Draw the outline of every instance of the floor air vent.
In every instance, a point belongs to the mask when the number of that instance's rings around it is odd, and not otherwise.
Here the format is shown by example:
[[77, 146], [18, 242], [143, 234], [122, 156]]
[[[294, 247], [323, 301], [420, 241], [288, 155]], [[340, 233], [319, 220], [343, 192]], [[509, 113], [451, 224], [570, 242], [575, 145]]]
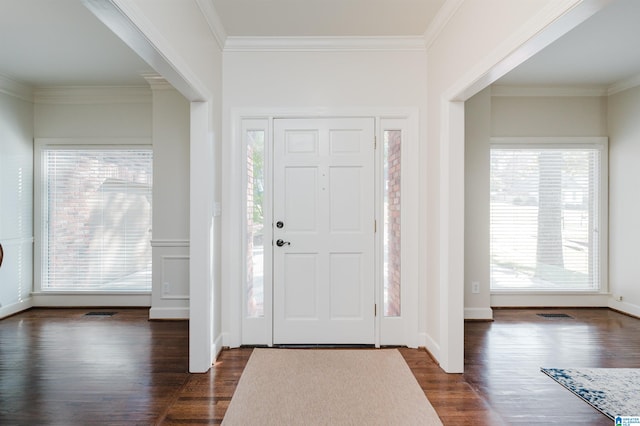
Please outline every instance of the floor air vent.
[[116, 314], [118, 312], [105, 312], [97, 311], [95, 312], [89, 312], [84, 315], [87, 316], [106, 317], [110, 317]]
[[548, 318], [572, 318], [570, 315], [562, 313], [538, 313], [537, 315], [541, 317]]

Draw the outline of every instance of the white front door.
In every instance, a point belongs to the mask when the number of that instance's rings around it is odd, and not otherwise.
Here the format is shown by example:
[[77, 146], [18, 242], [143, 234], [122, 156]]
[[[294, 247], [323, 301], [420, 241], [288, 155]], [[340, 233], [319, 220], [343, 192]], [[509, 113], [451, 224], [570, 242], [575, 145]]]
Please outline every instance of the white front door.
[[319, 119], [274, 119], [273, 278], [273, 340], [275, 344], [374, 344], [374, 334], [374, 126], [374, 118], [325, 118]]

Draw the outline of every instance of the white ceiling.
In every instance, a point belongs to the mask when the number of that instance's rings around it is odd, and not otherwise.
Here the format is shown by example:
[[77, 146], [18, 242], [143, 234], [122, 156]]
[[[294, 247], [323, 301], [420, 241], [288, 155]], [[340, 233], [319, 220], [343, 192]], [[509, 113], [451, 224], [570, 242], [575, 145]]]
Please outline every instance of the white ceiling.
[[229, 36], [267, 36], [271, 37], [294, 36], [420, 36], [424, 34], [428, 26], [446, 0], [211, 0]]
[[138, 85], [146, 83], [140, 74], [154, 71], [106, 27], [78, 0], [0, 0], [0, 74], [22, 83], [33, 86], [106, 85]]
[[[0, 74], [31, 86], [138, 85], [146, 83], [140, 74], [154, 71], [113, 34], [84, 7], [81, 0], [0, 0]], [[423, 34], [445, 0], [200, 0], [213, 3], [229, 36], [418, 36]], [[638, 53], [640, 5], [639, 0], [617, 0], [613, 4], [502, 78], [498, 83], [506, 85], [585, 86], [607, 86], [640, 73], [640, 57]]]
[[607, 87], [640, 74], [640, 23], [640, 0], [617, 0], [615, 2], [583, 23], [505, 76], [496, 83], [501, 85], [588, 86]]

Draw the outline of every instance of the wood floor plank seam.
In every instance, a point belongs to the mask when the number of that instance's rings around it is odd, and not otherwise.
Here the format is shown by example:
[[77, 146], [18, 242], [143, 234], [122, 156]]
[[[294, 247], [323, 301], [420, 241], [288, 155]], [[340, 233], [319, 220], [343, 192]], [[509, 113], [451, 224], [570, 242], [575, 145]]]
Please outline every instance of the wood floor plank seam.
[[[224, 349], [211, 371], [204, 374], [188, 374], [188, 322], [148, 322], [148, 309], [118, 308], [118, 314], [107, 320], [83, 317], [86, 310], [70, 308], [52, 309], [35, 308], [0, 320], [0, 424], [5, 425], [125, 426], [134, 425], [200, 425], [221, 423], [253, 348]], [[562, 308], [573, 320], [553, 321], [537, 317], [537, 313], [555, 311], [547, 309], [500, 309], [494, 311], [494, 322], [465, 322], [465, 374], [446, 374], [424, 349], [398, 348], [423, 391], [445, 424], [482, 426], [503, 424], [550, 425], [580, 424], [610, 426], [610, 420], [540, 372], [540, 367], [640, 368], [640, 319], [603, 308]]]

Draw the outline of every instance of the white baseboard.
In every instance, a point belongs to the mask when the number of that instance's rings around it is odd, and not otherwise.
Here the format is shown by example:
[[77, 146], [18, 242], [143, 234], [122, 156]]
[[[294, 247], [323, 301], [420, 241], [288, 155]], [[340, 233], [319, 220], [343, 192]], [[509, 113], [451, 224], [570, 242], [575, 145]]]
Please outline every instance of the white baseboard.
[[0, 319], [7, 317], [28, 309], [33, 306], [33, 302], [32, 298], [28, 298], [19, 302], [4, 306], [0, 306]]
[[610, 295], [605, 293], [535, 293], [527, 294], [509, 293], [506, 292], [502, 293], [491, 293], [491, 306], [495, 308], [500, 307], [607, 307], [610, 299]]
[[440, 348], [439, 344], [432, 339], [427, 333], [419, 333], [419, 345], [426, 348], [429, 352], [436, 360], [440, 360]]
[[493, 310], [490, 308], [464, 308], [464, 320], [493, 320]]
[[92, 294], [64, 293], [43, 292], [39, 293], [32, 293], [33, 307], [151, 307], [151, 294], [114, 294], [96, 293]]
[[639, 306], [625, 302], [619, 302], [612, 298], [611, 298], [608, 305], [609, 308], [640, 318], [640, 306]]
[[222, 350], [223, 346], [223, 337], [221, 333], [215, 340], [212, 345], [212, 351], [213, 359], [212, 363], [215, 363], [216, 360]]
[[151, 307], [149, 314], [149, 319], [154, 320], [189, 320], [189, 307]]
[[221, 336], [223, 346], [231, 348], [236, 348], [241, 346], [240, 342], [238, 341], [231, 342], [231, 333], [227, 332], [222, 332], [220, 336]]

